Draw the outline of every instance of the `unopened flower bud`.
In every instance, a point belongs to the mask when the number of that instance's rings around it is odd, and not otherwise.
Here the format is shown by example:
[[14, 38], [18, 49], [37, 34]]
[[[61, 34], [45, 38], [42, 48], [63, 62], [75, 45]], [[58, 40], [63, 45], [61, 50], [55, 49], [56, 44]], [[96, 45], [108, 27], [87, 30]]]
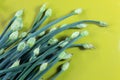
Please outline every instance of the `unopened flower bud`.
[[64, 72], [65, 71], [69, 68], [70, 63], [68, 62], [67, 62], [63, 64], [61, 68]]
[[27, 44], [30, 48], [31, 47], [35, 44], [36, 40], [35, 37], [31, 37], [33, 38], [28, 39]]

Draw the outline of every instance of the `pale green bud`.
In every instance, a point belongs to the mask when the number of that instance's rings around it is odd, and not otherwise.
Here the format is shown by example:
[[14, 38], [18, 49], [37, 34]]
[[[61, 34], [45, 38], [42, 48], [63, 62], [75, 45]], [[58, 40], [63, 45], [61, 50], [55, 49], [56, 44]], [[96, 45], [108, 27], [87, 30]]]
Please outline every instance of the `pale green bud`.
[[11, 28], [12, 31], [16, 31], [20, 30], [23, 26], [23, 22], [21, 17], [17, 17], [19, 18], [15, 18], [17, 19], [12, 23]]
[[67, 26], [67, 24], [64, 24], [59, 27], [61, 28]]
[[36, 58], [37, 57], [33, 55], [29, 60], [30, 61]]
[[66, 60], [66, 59], [70, 59], [73, 55], [71, 54], [67, 54], [66, 52], [66, 55], [62, 58]]
[[94, 48], [95, 47], [91, 44], [83, 44], [83, 48], [88, 49]]
[[75, 9], [74, 12], [76, 14], [81, 14], [83, 10], [81, 9], [83, 8], [78, 8], [80, 9]]
[[38, 36], [40, 37], [44, 35], [45, 33], [45, 31], [42, 31]]
[[20, 42], [17, 48], [17, 51], [21, 51], [25, 49], [26, 45], [25, 42]]
[[63, 59], [66, 54], [64, 51], [61, 53], [60, 54], [58, 57], [60, 60]]
[[18, 60], [14, 62], [10, 68], [14, 67], [19, 66], [20, 60]]
[[62, 41], [58, 44], [60, 44], [60, 47], [62, 47], [66, 46], [69, 42], [70, 41]]
[[40, 72], [46, 69], [48, 65], [48, 63], [46, 62], [42, 64], [41, 65], [39, 70]]
[[16, 12], [15, 16], [17, 17], [21, 17], [23, 14], [23, 10], [20, 10]]
[[38, 56], [39, 55], [39, 51], [40, 51], [39, 47], [37, 48], [33, 51], [33, 52], [35, 56]]
[[19, 37], [22, 38], [24, 38], [27, 34], [27, 32], [22, 32]]
[[106, 22], [100, 21], [99, 25], [103, 27], [109, 26], [108, 25]]
[[44, 12], [46, 8], [46, 4], [43, 4], [41, 8], [40, 7], [40, 12]]
[[75, 32], [69, 37], [72, 39], [73, 39], [79, 36], [80, 32]]
[[13, 32], [12, 32], [9, 37], [9, 40], [13, 40], [12, 41], [17, 39], [18, 37], [19, 32], [17, 31]]
[[58, 28], [55, 27], [53, 28], [52, 28], [48, 31], [50, 32], [54, 31]]
[[82, 31], [80, 35], [83, 37], [88, 35], [89, 34], [88, 31], [83, 31], [83, 33]]
[[36, 40], [35, 37], [30, 38], [27, 42], [27, 44], [30, 48], [31, 47], [35, 44]]
[[64, 52], [60, 53], [61, 54], [57, 57], [61, 60], [62, 59], [66, 59], [64, 60], [69, 59], [72, 57], [72, 54], [67, 54], [67, 53], [63, 51]]
[[45, 13], [45, 16], [49, 16], [48, 17], [52, 15], [52, 9], [48, 9]]
[[52, 38], [47, 42], [52, 45], [53, 44], [57, 43], [58, 41], [58, 39], [54, 38]]
[[61, 68], [63, 70], [61, 71], [66, 71], [69, 67], [70, 63], [68, 62], [67, 62], [63, 64]]

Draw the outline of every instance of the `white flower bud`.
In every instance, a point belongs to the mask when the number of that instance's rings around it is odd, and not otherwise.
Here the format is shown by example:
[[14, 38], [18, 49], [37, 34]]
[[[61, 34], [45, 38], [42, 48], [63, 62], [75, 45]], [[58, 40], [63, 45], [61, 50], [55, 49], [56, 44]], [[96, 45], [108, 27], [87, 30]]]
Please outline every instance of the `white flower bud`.
[[73, 39], [79, 36], [80, 32], [75, 32], [69, 37], [72, 39]]
[[87, 24], [82, 23], [78, 25], [77, 24], [76, 28], [83, 28], [87, 27]]
[[61, 28], [67, 26], [67, 24], [64, 24], [59, 27]]
[[11, 28], [12, 31], [16, 31], [20, 30], [23, 26], [22, 18], [21, 17], [17, 17], [19, 18], [15, 18], [17, 19], [12, 23]]
[[41, 8], [40, 7], [40, 12], [44, 12], [46, 8], [46, 4], [43, 4]]
[[46, 62], [42, 64], [41, 65], [39, 70], [40, 72], [46, 69], [48, 65], [48, 63]]
[[37, 57], [33, 55], [29, 60], [30, 61], [36, 58]]
[[70, 54], [66, 54], [63, 58], [63, 59], [67, 60], [65, 59], [69, 59], [74, 55]]
[[100, 20], [100, 24], [99, 22], [100, 26], [105, 27], [109, 25], [105, 22], [101, 21]]
[[66, 54], [66, 52], [62, 51], [64, 52], [60, 53], [60, 55], [58, 57], [60, 60], [63, 59]]
[[52, 28], [48, 31], [50, 32], [54, 31], [58, 28], [55, 27], [53, 28]]
[[9, 40], [13, 40], [12, 41], [17, 39], [18, 37], [19, 32], [18, 31], [14, 31], [16, 32], [11, 33], [9, 37]]
[[82, 31], [80, 35], [83, 37], [88, 35], [89, 34], [88, 31], [83, 31], [83, 33]]
[[20, 10], [16, 12], [15, 16], [17, 17], [21, 17], [23, 14], [23, 10]]
[[35, 37], [30, 38], [27, 42], [27, 44], [30, 48], [31, 47], [35, 44], [36, 40]]
[[66, 46], [69, 42], [70, 41], [62, 41], [58, 44], [60, 44], [60, 47], [62, 47]]
[[83, 8], [81, 8], [74, 10], [74, 13], [77, 14], [81, 14], [83, 10], [81, 9]]
[[90, 49], [94, 47], [92, 44], [83, 44], [83, 48], [88, 49]]
[[45, 33], [45, 31], [42, 31], [38, 36], [40, 37], [44, 35]]
[[20, 42], [17, 48], [17, 51], [21, 51], [25, 49], [26, 45], [25, 42]]
[[45, 13], [46, 16], [51, 16], [52, 14], [52, 9], [48, 9]]
[[35, 56], [38, 56], [39, 55], [39, 51], [40, 51], [39, 47], [37, 48], [33, 51], [33, 52]]
[[19, 66], [20, 60], [18, 60], [14, 62], [10, 68], [14, 67]]
[[48, 41], [48, 45], [49, 43], [50, 45], [54, 44], [58, 42], [58, 39], [54, 38], [52, 38]]
[[0, 49], [0, 55], [4, 53], [4, 49], [2, 49], [4, 48]]
[[61, 54], [57, 57], [61, 60], [64, 59], [64, 60], [69, 59], [72, 57], [72, 54], [67, 54], [67, 53], [63, 51], [64, 52], [60, 53]]
[[27, 34], [27, 32], [22, 32], [19, 37], [22, 38], [24, 38]]
[[70, 62], [67, 62], [63, 64], [61, 68], [63, 70], [61, 71], [66, 71], [68, 69], [70, 64], [68, 63]]

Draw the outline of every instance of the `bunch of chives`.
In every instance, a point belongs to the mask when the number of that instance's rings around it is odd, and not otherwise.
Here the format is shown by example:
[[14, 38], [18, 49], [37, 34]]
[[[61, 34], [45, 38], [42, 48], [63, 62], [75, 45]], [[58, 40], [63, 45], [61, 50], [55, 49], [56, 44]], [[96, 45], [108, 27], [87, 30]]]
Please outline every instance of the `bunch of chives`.
[[57, 39], [55, 36], [61, 32], [66, 30], [69, 29], [74, 29], [74, 28], [78, 29], [85, 28], [89, 22], [90, 23], [95, 24], [101, 27], [104, 27], [108, 25], [105, 22], [93, 20], [83, 20], [79, 21], [69, 24], [65, 25], [61, 25], [61, 27], [57, 28], [51, 28], [49, 31], [49, 28], [63, 20], [74, 15], [80, 14], [82, 13], [82, 9], [77, 9], [64, 16], [57, 19], [47, 24], [43, 27], [39, 29], [39, 28], [43, 22], [44, 23], [46, 19], [50, 17], [52, 14], [52, 8], [46, 9], [46, 4], [44, 4], [40, 9], [40, 10], [36, 18], [35, 19], [31, 29], [29, 31], [20, 33], [20, 31], [23, 27], [22, 14], [23, 16], [23, 10], [21, 10], [17, 11], [15, 15], [11, 20], [0, 36], [0, 80], [37, 80], [41, 79], [42, 80], [45, 73], [58, 62], [62, 60], [66, 60], [66, 61], [61, 67], [60, 71], [53, 76], [50, 80], [56, 80], [57, 77], [63, 72], [67, 70], [69, 66], [69, 62], [67, 62], [72, 56], [72, 54], [67, 53], [65, 50], [72, 47], [80, 47], [85, 49], [89, 49], [93, 48], [93, 45], [91, 44], [86, 43], [84, 44], [74, 44], [75, 41], [89, 34], [87, 33], [89, 32], [85, 31], [80, 32], [78, 31], [74, 32], [72, 35], [67, 37], [63, 40], [62, 41]]

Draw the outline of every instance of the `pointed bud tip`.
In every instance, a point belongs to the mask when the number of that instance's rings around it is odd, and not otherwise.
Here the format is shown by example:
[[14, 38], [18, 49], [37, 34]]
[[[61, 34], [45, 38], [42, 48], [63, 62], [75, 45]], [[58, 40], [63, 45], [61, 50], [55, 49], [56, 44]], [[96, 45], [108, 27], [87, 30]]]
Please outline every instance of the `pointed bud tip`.
[[65, 71], [69, 68], [70, 63], [68, 62], [64, 63], [62, 66], [62, 70]]
[[76, 14], [81, 14], [83, 10], [82, 8], [77, 8], [79, 9], [75, 9], [74, 12]]
[[16, 40], [18, 37], [19, 32], [17, 31], [13, 32], [12, 32], [9, 37], [9, 40]]
[[52, 9], [50, 7], [45, 13], [46, 16], [51, 16], [52, 14]]
[[102, 27], [104, 27], [108, 26], [108, 23], [101, 21], [100, 22], [100, 26]]
[[34, 37], [32, 37], [28, 39], [27, 44], [30, 48], [31, 47], [35, 44], [36, 40], [36, 38]]
[[44, 62], [46, 63], [41, 64], [40, 68], [40, 72], [46, 69], [48, 65], [48, 62]]
[[24, 49], [26, 46], [25, 42], [20, 42], [17, 48], [17, 51], [21, 51], [24, 50]]
[[77, 32], [74, 32], [71, 36], [72, 40], [73, 39], [79, 36], [80, 32], [76, 31]]
[[83, 47], [86, 49], [91, 49], [95, 47], [91, 44], [83, 44]]
[[22, 9], [18, 11], [17, 11], [15, 15], [17, 17], [19, 17], [23, 15], [23, 11], [25, 10]]
[[38, 56], [39, 55], [39, 51], [40, 51], [39, 47], [37, 48], [33, 51], [35, 56]]
[[45, 3], [41, 6], [40, 11], [43, 12], [44, 12], [46, 8], [46, 3]]
[[83, 37], [88, 35], [90, 33], [88, 31], [84, 31], [82, 32], [81, 33], [82, 38]]

